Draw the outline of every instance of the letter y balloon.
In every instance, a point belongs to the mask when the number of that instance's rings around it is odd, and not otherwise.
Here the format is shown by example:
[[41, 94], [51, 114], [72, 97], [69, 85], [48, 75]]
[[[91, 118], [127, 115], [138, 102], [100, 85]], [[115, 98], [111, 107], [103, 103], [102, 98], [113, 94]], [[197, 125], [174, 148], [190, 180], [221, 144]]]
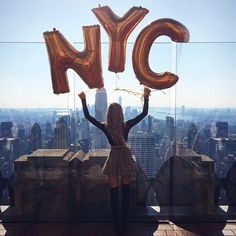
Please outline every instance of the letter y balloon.
[[102, 7], [94, 8], [92, 10], [108, 34], [110, 43], [109, 44], [110, 49], [109, 50], [109, 63], [108, 70], [115, 72], [123, 72], [125, 68], [125, 64], [126, 58], [125, 59], [126, 51], [126, 45], [127, 39], [130, 34], [138, 24], [145, 16], [149, 12], [147, 9], [140, 7], [133, 7], [122, 17], [118, 17], [107, 5]]

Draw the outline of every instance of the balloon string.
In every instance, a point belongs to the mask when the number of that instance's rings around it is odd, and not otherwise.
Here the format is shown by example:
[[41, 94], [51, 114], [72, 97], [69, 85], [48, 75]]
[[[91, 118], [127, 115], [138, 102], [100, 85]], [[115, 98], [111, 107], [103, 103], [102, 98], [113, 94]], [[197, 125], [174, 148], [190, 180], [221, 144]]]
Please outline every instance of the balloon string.
[[115, 91], [123, 91], [128, 93], [129, 94], [136, 96], [143, 95], [143, 93], [138, 92], [127, 89], [124, 89], [116, 87]]
[[118, 80], [120, 79], [118, 73], [114, 73], [116, 74], [116, 79], [115, 80], [116, 84], [116, 88], [118, 88], [117, 83], [118, 85]]
[[[121, 88], [120, 89], [117, 85], [116, 88], [113, 90], [118, 91], [127, 92], [128, 94], [136, 96], [142, 96], [143, 94], [142, 92], [138, 92], [133, 90]], [[84, 90], [84, 92], [88, 94], [92, 94], [96, 93], [96, 89], [87, 89], [89, 90]], [[152, 92], [151, 93], [160, 91], [165, 94], [167, 94], [162, 90], [154, 89], [150, 91]]]
[[[138, 96], [139, 95], [143, 95], [143, 93], [134, 91], [133, 90], [125, 89], [120, 88], [116, 87], [115, 91], [123, 91], [128, 93], [132, 95]], [[165, 94], [167, 94], [162, 90], [154, 89], [150, 91], [152, 92], [151, 93], [160, 91]]]
[[[120, 80], [120, 78], [118, 74], [119, 73], [114, 73], [116, 74], [116, 78], [115, 80], [116, 84], [115, 87], [115, 91], [124, 91], [128, 93], [129, 94], [136, 96], [143, 95], [143, 93], [134, 91], [127, 89], [123, 89], [118, 87], [118, 80]], [[155, 92], [160, 91], [165, 94], [166, 94], [163, 90], [155, 89], [152, 90], [149, 88], [151, 91], [151, 92]]]
[[[137, 96], [141, 96], [141, 102], [144, 103], [144, 98], [143, 93], [134, 91], [132, 90], [120, 88], [116, 87], [115, 91], [121, 91], [126, 92], [131, 95]], [[167, 94], [162, 90], [155, 89], [150, 91], [152, 92], [150, 93], [160, 91], [165, 94]]]

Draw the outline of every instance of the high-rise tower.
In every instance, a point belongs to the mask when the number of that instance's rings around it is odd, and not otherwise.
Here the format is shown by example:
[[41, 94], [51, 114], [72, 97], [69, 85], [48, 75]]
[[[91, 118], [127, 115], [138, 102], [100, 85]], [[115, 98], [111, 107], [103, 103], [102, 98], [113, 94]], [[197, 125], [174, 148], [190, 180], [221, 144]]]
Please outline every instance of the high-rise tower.
[[[107, 109], [107, 94], [105, 88], [100, 88], [102, 89], [97, 89], [95, 97], [95, 118], [103, 123], [105, 120]], [[95, 128], [95, 133], [94, 148], [107, 148], [108, 142], [103, 132], [97, 128]]]
[[41, 129], [38, 123], [34, 123], [34, 124], [31, 129], [30, 138], [30, 151], [35, 151], [36, 149], [40, 149], [42, 145], [41, 130]]
[[174, 118], [169, 116], [166, 116], [166, 134], [168, 138], [169, 136], [170, 141], [173, 141], [174, 139]]
[[70, 132], [66, 119], [64, 117], [60, 117], [58, 121], [56, 122], [56, 126], [54, 130], [54, 148], [58, 148], [61, 149], [65, 148], [69, 148], [70, 144]]
[[12, 130], [13, 126], [13, 123], [11, 122], [1, 122], [0, 131], [0, 136], [1, 134], [0, 138], [1, 137], [5, 138], [3, 137], [12, 138], [13, 136]]
[[193, 150], [197, 152], [199, 151], [199, 135], [198, 130], [195, 124], [194, 123], [190, 124], [190, 125], [188, 129], [188, 149]]
[[228, 122], [216, 122], [216, 138], [227, 138], [228, 136]]
[[107, 95], [106, 90], [105, 88], [101, 88], [96, 90], [95, 101], [95, 118], [100, 121], [105, 121], [105, 119], [107, 108]]
[[134, 154], [136, 158], [136, 160], [139, 165], [143, 170], [147, 176], [148, 177], [154, 177], [156, 174], [156, 157], [155, 144], [155, 140], [154, 133], [137, 132], [133, 132], [129, 134], [128, 144], [132, 152], [132, 154]]

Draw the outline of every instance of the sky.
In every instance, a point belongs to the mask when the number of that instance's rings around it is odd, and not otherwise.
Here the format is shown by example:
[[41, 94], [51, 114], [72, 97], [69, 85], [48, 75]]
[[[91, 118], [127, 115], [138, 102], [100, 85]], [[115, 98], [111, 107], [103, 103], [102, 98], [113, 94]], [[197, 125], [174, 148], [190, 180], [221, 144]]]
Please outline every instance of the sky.
[[[132, 51], [135, 40], [142, 29], [153, 21], [162, 18], [171, 18], [180, 22], [188, 28], [190, 35], [190, 43], [172, 43], [168, 37], [161, 37], [157, 39], [151, 49], [149, 63], [152, 70], [158, 72], [171, 71], [179, 76], [179, 81], [172, 88], [161, 91], [153, 90], [150, 99], [150, 105], [156, 107], [167, 106], [171, 107], [178, 106], [211, 108], [222, 107], [236, 107], [235, 97], [236, 79], [236, 32], [235, 28], [236, 16], [236, 0], [230, 0], [152, 0], [133, 1], [135, 0], [105, 1], [91, 0], [87, 1], [71, 0], [0, 0], [0, 95], [0, 108], [20, 108], [69, 107], [73, 108], [82, 106], [76, 94], [84, 90], [90, 103], [94, 103], [95, 89], [89, 89], [79, 76], [72, 71], [68, 70], [69, 83], [71, 92], [67, 94], [54, 95], [52, 87], [49, 62], [42, 32], [50, 31], [54, 28], [58, 29], [74, 47], [81, 51], [83, 50], [83, 37], [82, 26], [100, 24], [102, 47], [102, 66], [104, 83], [108, 96], [108, 102], [118, 101], [118, 97], [122, 95], [123, 105], [142, 105], [139, 93], [142, 93], [143, 87], [135, 77], [132, 65]], [[114, 13], [121, 17], [133, 6], [142, 6], [150, 11], [130, 34], [127, 44], [125, 71], [117, 74], [108, 70], [108, 46], [109, 39], [107, 34], [91, 10], [99, 6], [108, 5]], [[117, 91], [117, 88], [124, 90], [130, 90], [139, 94], [137, 95], [130, 94], [124, 91]]]

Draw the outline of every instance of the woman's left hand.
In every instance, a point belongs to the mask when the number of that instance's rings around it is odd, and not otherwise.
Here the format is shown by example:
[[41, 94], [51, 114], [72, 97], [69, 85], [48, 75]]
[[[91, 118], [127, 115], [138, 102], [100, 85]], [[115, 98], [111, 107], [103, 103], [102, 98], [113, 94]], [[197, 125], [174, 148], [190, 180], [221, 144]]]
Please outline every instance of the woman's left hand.
[[144, 96], [148, 96], [146, 97], [150, 96], [151, 91], [148, 87], [144, 87]]
[[83, 91], [77, 95], [81, 98], [79, 99], [85, 99], [86, 97], [85, 93]]

